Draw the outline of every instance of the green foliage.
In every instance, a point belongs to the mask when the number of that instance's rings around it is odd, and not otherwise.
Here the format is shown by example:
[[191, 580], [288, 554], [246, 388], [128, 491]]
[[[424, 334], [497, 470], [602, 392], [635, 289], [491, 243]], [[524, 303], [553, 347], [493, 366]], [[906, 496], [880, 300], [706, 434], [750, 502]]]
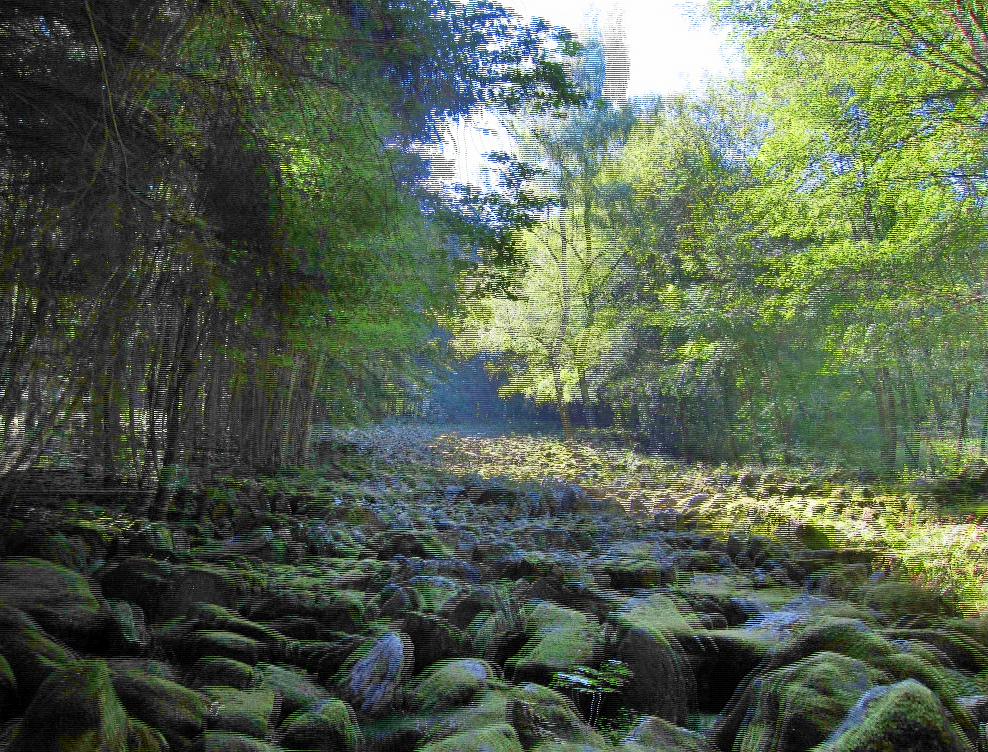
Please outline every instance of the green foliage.
[[601, 707], [605, 695], [619, 694], [624, 686], [634, 675], [630, 668], [619, 660], [610, 659], [603, 662], [600, 668], [581, 666], [572, 671], [554, 673], [550, 687], [574, 695], [582, 695], [589, 696], [591, 703], [590, 711], [587, 720], [591, 726], [598, 726]]

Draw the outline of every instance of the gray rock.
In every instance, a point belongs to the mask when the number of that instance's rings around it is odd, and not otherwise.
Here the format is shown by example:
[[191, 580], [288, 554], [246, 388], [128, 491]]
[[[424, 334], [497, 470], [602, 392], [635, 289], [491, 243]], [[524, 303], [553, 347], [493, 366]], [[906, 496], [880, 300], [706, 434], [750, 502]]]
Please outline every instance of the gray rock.
[[361, 714], [373, 716], [379, 715], [394, 705], [400, 696], [403, 683], [410, 675], [414, 662], [413, 644], [406, 634], [388, 633], [379, 638], [368, 640], [351, 655], [343, 669], [343, 687], [353, 706]]

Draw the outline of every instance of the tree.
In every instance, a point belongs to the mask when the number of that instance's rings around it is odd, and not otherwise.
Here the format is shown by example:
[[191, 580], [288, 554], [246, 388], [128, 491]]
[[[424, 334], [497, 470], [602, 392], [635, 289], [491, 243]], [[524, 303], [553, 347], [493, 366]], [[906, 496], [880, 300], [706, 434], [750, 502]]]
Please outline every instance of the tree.
[[455, 237], [479, 237], [452, 207], [424, 194], [427, 168], [416, 147], [437, 136], [439, 122], [486, 105], [514, 109], [539, 101], [547, 108], [580, 100], [564, 73], [570, 36], [539, 21], [526, 23], [496, 3], [463, 4], [441, 0], [326, 4], [225, 0], [215, 3], [32, 2], [13, 0], [0, 7], [0, 223], [2, 362], [0, 425], [5, 441], [0, 476], [36, 463], [49, 439], [81, 414], [85, 430], [72, 448], [97, 459], [108, 482], [126, 472], [158, 486], [151, 516], [166, 516], [178, 466], [232, 451], [251, 467], [273, 469], [305, 459], [309, 424], [354, 384], [397, 385], [408, 347], [427, 347], [436, 315], [453, 301], [459, 273], [496, 254], [494, 249], [462, 248]]
[[633, 105], [604, 100], [605, 92], [621, 100], [627, 80], [627, 56], [619, 27], [605, 30], [591, 28], [576, 65], [574, 78], [592, 96], [592, 101], [564, 112], [542, 113], [530, 110], [506, 121], [523, 159], [536, 166], [538, 188], [549, 208], [527, 236], [526, 268], [516, 298], [483, 301], [467, 320], [467, 326], [478, 334], [469, 344], [487, 353], [510, 352], [515, 356], [509, 387], [537, 399], [554, 400], [565, 431], [571, 431], [569, 404], [578, 401], [590, 431], [597, 431], [598, 390], [620, 357], [624, 342], [619, 315], [608, 309], [609, 292], [624, 272], [626, 251], [606, 225], [605, 177], [637, 119]]
[[[794, 240], [798, 249], [786, 262], [789, 318], [815, 319], [822, 342], [830, 352], [826, 370], [857, 380], [856, 391], [873, 401], [869, 423], [877, 428], [879, 464], [890, 473], [902, 462], [912, 467], [943, 462], [945, 432], [953, 423], [954, 447], [965, 443], [973, 380], [972, 342], [983, 327], [984, 241], [984, 159], [980, 128], [984, 54], [983, 11], [978, 3], [925, 1], [878, 3], [839, 0], [825, 3], [780, 2], [718, 6], [721, 17], [739, 25], [764, 67], [759, 83], [772, 101], [773, 135], [765, 152], [771, 179], [760, 192], [762, 230], [767, 237]], [[848, 402], [858, 412], [844, 415], [844, 420], [862, 422], [860, 403]]]

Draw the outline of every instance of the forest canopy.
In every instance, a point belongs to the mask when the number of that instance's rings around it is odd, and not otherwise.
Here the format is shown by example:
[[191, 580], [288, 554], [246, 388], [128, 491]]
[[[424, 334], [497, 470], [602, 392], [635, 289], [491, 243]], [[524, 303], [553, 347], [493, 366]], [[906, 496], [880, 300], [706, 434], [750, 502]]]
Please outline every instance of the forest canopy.
[[[711, 3], [711, 15], [736, 34], [751, 56], [746, 76], [687, 96], [635, 102], [623, 96], [628, 59], [619, 27], [594, 26], [580, 36], [489, 2], [446, 0], [131, 2], [6, 0], [0, 17], [0, 478], [58, 456], [76, 458], [112, 484], [126, 477], [157, 491], [147, 513], [164, 516], [181, 468], [230, 462], [268, 473], [307, 462], [315, 426], [434, 409], [452, 358], [486, 368], [496, 387], [550, 408], [563, 431], [609, 432], [639, 446], [709, 461], [838, 460], [888, 473], [957, 470], [980, 463], [988, 449], [988, 384], [985, 380], [985, 96], [988, 72], [988, 16], [973, 0], [778, 0]], [[482, 113], [496, 115], [513, 141], [491, 159], [500, 179], [470, 186], [442, 185], [437, 155], [448, 123]]]

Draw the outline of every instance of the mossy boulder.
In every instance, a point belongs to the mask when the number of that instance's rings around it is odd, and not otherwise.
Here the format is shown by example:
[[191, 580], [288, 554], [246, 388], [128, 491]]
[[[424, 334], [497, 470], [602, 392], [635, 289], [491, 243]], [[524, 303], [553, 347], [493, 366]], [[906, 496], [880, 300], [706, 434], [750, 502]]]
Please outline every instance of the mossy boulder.
[[245, 691], [229, 687], [206, 687], [201, 693], [213, 703], [215, 717], [210, 726], [218, 729], [247, 734], [252, 736], [263, 737], [270, 733], [279, 697], [273, 689], [263, 688]]
[[115, 673], [112, 680], [116, 693], [129, 715], [162, 732], [172, 749], [182, 749], [205, 729], [211, 716], [210, 702], [206, 697], [175, 682], [138, 671], [129, 670]]
[[405, 614], [402, 623], [402, 630], [412, 641], [414, 652], [414, 673], [420, 672], [429, 666], [440, 661], [459, 657], [463, 655], [462, 634], [445, 619], [440, 616], [413, 611]]
[[647, 716], [641, 720], [625, 739], [621, 747], [621, 752], [715, 752], [714, 748], [702, 734], [679, 727], [662, 718]]
[[150, 647], [150, 634], [145, 621], [143, 610], [137, 605], [125, 601], [113, 600], [108, 602], [108, 609], [112, 624], [110, 641], [115, 652], [129, 654], [144, 654]]
[[321, 586], [317, 589], [289, 589], [267, 592], [251, 600], [242, 610], [248, 618], [258, 618], [269, 622], [285, 618], [310, 618], [327, 630], [352, 633], [361, 632], [366, 627], [370, 617], [367, 606], [367, 596], [362, 592], [350, 589]]
[[405, 680], [409, 677], [414, 663], [414, 650], [411, 640], [404, 634], [392, 632], [366, 641], [353, 652], [341, 670], [340, 684], [355, 709], [364, 715], [377, 716], [394, 706], [401, 694]]
[[603, 564], [601, 571], [608, 576], [611, 587], [618, 589], [645, 588], [673, 585], [677, 582], [676, 568], [670, 563], [660, 563], [652, 561], [631, 560]]
[[262, 674], [257, 668], [233, 659], [217, 656], [205, 656], [197, 661], [188, 671], [188, 680], [194, 689], [206, 686], [228, 686], [243, 690], [249, 689], [259, 685], [262, 679]]
[[306, 750], [308, 752], [357, 752], [363, 749], [364, 739], [353, 708], [343, 700], [333, 699], [318, 703], [307, 710], [290, 715], [282, 724], [279, 732], [282, 745], [288, 749]]
[[281, 699], [281, 717], [306, 710], [322, 702], [332, 699], [330, 693], [316, 683], [315, 677], [301, 669], [260, 663], [257, 668], [262, 677], [264, 685], [276, 691]]
[[690, 714], [696, 712], [697, 706], [696, 682], [691, 665], [676, 641], [668, 639], [659, 631], [635, 627], [617, 632], [614, 656], [626, 665], [632, 674], [620, 693], [620, 702], [630, 708], [680, 724], [685, 723]]
[[750, 685], [728, 717], [728, 723], [736, 722], [740, 726], [735, 748], [740, 752], [806, 750], [826, 740], [860, 698], [872, 685], [872, 669], [862, 661], [832, 652], [820, 652], [795, 663], [757, 677]]
[[14, 677], [17, 693], [11, 700], [14, 714], [24, 709], [40, 686], [54, 670], [72, 663], [77, 659], [73, 653], [47, 635], [33, 619], [18, 609], [0, 606], [0, 655], [4, 656]]
[[188, 748], [188, 752], [281, 752], [282, 748], [275, 744], [246, 735], [228, 731], [210, 730], [195, 739]]
[[940, 593], [911, 582], [894, 580], [862, 586], [857, 597], [865, 605], [876, 610], [897, 614], [913, 614], [922, 612], [936, 614], [950, 613], [951, 608]]
[[110, 618], [105, 601], [95, 583], [74, 570], [44, 560], [31, 558], [13, 558], [0, 562], [0, 592], [6, 605], [21, 609], [37, 620], [45, 631], [72, 644], [89, 647], [104, 641]]
[[126, 743], [126, 752], [170, 752], [169, 744], [161, 732], [135, 719], [128, 719]]
[[225, 657], [251, 665], [257, 664], [267, 653], [266, 646], [262, 642], [235, 632], [220, 630], [202, 630], [193, 633], [181, 641], [181, 648], [184, 656], [198, 658], [206, 656], [214, 656]]
[[[936, 692], [948, 710], [970, 736], [976, 732], [973, 719], [962, 706], [951, 682], [941, 669], [925, 657], [906, 651], [905, 647], [892, 642], [864, 623], [855, 620], [824, 617], [778, 648], [762, 665], [759, 670], [749, 675], [742, 683], [736, 696], [737, 700], [728, 711], [727, 720], [717, 735], [718, 746], [727, 749], [731, 748], [743, 722], [743, 717], [748, 711], [744, 704], [752, 702], [751, 690], [754, 685], [768, 685], [779, 682], [778, 676], [789, 675], [786, 671], [776, 672], [820, 653], [837, 653], [865, 664], [869, 668], [873, 684], [887, 683], [908, 679], [915, 679]], [[819, 675], [823, 677], [825, 667], [821, 666]]]
[[116, 752], [125, 748], [128, 730], [128, 718], [114, 691], [111, 672], [104, 663], [96, 661], [80, 661], [53, 671], [41, 686], [28, 707], [16, 730], [7, 752], [38, 752], [43, 749], [58, 752]]
[[497, 724], [478, 729], [461, 732], [440, 740], [429, 743], [419, 748], [419, 752], [523, 752], [518, 735], [509, 724]]
[[537, 684], [527, 683], [512, 690], [507, 710], [508, 719], [516, 731], [523, 748], [529, 750], [547, 742], [558, 743], [568, 742], [593, 745], [607, 745], [602, 736], [584, 722], [572, 701], [555, 690]]
[[498, 677], [497, 669], [486, 661], [472, 657], [441, 662], [433, 665], [419, 678], [408, 694], [408, 702], [411, 708], [420, 712], [427, 713], [442, 711], [470, 703], [481, 693], [492, 686]]
[[845, 719], [827, 740], [815, 748], [816, 752], [944, 752], [971, 752], [974, 748], [956, 727], [950, 715], [937, 697], [929, 688], [914, 680], [908, 679], [895, 684], [877, 687], [869, 692], [850, 710]]
[[534, 633], [521, 649], [513, 661], [514, 679], [519, 682], [551, 683], [555, 673], [594, 663], [599, 654], [598, 636], [600, 626], [596, 619], [586, 614], [551, 603], [540, 603], [533, 608], [529, 616]]

